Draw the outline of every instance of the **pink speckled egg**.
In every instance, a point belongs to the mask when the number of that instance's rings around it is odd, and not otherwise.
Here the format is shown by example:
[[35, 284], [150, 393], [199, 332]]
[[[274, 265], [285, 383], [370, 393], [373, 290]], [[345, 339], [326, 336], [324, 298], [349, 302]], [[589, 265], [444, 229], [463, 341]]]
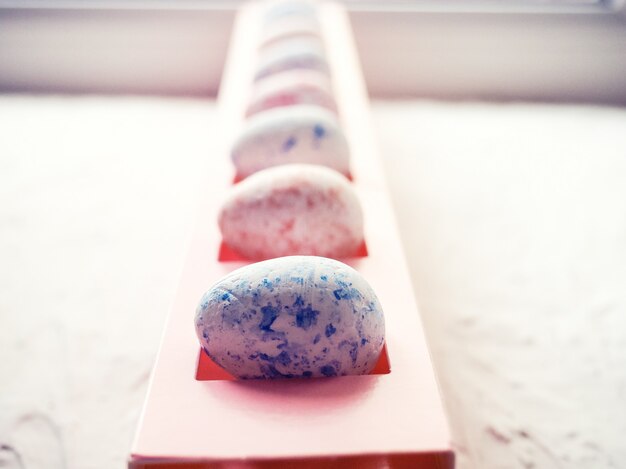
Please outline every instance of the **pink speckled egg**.
[[284, 71], [297, 69], [306, 70], [316, 70], [323, 73], [329, 73], [329, 67], [326, 59], [323, 42], [318, 38], [312, 37], [300, 37], [279, 41], [261, 50], [259, 54], [254, 77], [255, 82], [270, 75]]
[[258, 82], [253, 90], [252, 95], [246, 113], [248, 117], [260, 112], [277, 107], [300, 105], [313, 105], [322, 107], [336, 114], [337, 110], [336, 102], [333, 97], [331, 83], [327, 75], [313, 70], [291, 70], [271, 75]]
[[308, 165], [285, 165], [260, 171], [233, 187], [223, 205], [219, 215], [219, 225], [225, 243], [233, 249], [248, 259], [257, 260], [290, 255], [314, 255], [337, 258], [355, 255], [363, 241], [363, 215], [357, 195], [348, 180], [337, 172], [320, 166]]

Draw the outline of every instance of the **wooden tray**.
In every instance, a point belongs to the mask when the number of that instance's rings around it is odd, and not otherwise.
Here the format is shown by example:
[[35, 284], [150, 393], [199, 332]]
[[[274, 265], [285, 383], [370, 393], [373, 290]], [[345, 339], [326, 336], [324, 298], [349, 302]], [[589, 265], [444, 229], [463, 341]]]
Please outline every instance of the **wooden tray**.
[[335, 4], [321, 4], [320, 16], [339, 110], [352, 152], [351, 172], [354, 186], [364, 207], [366, 247], [359, 258], [341, 259], [361, 272], [376, 291], [386, 316], [386, 349], [375, 371], [369, 375], [306, 380], [250, 381], [234, 380], [202, 354], [194, 330], [194, 311], [201, 296], [214, 282], [234, 269], [246, 264], [223, 247], [216, 221], [221, 199], [231, 184], [235, 174], [228, 155], [228, 147], [241, 126], [251, 86], [262, 13], [259, 3], [244, 7], [238, 15], [219, 98], [222, 128], [206, 131], [223, 139], [222, 152], [208, 156], [214, 164], [206, 179], [206, 190], [201, 204], [196, 231], [162, 341], [129, 463], [131, 469], [254, 467], [372, 467], [453, 468], [455, 459], [450, 447], [450, 436], [414, 297], [370, 121], [369, 104], [346, 12]]

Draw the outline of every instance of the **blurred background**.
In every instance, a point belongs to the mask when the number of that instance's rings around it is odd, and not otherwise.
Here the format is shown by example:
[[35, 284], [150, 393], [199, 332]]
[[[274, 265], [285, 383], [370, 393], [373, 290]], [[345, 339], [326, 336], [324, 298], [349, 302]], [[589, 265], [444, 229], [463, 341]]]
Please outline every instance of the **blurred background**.
[[[626, 141], [626, 10], [622, 1], [566, 0], [490, 0], [346, 1], [372, 105], [372, 114], [417, 299], [452, 428], [458, 468], [626, 468]], [[168, 309], [172, 302], [193, 226], [200, 189], [213, 158], [219, 158], [220, 120], [215, 103], [238, 1], [172, 0], [0, 0], [0, 468], [124, 468]]]

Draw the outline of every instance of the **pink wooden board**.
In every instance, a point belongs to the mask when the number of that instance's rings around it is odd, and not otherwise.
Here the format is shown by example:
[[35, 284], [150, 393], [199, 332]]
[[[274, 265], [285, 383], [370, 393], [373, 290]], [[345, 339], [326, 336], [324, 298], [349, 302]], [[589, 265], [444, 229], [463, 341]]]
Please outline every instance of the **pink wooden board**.
[[368, 101], [347, 16], [338, 5], [322, 4], [322, 22], [339, 110], [352, 152], [351, 174], [365, 213], [366, 256], [342, 260], [360, 271], [376, 291], [386, 316], [386, 355], [381, 366], [371, 375], [307, 380], [251, 381], [233, 380], [199, 359], [199, 347], [194, 328], [194, 312], [201, 295], [220, 277], [247, 263], [224, 251], [216, 221], [221, 199], [233, 181], [234, 171], [228, 156], [228, 147], [241, 125], [251, 84], [260, 22], [259, 4], [245, 7], [238, 16], [219, 99], [223, 128], [216, 132], [223, 137], [223, 151], [209, 156], [214, 164], [207, 178], [195, 233], [163, 338], [129, 464], [130, 468], [271, 467], [296, 463], [298, 467], [379, 467], [379, 463], [397, 467], [454, 467], [454, 457], [450, 447], [450, 436], [404, 258], [369, 119]]

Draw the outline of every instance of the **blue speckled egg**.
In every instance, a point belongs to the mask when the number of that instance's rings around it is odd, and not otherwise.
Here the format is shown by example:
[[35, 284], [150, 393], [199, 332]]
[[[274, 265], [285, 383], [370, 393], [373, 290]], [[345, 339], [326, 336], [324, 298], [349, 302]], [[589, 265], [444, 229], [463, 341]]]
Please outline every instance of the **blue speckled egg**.
[[301, 17], [315, 17], [317, 10], [315, 3], [310, 1], [296, 0], [285, 0], [283, 1], [277, 1], [272, 4], [270, 3], [264, 15], [265, 22], [270, 24], [275, 21], [286, 18]]
[[371, 371], [376, 364], [384, 342], [384, 319], [382, 309], [372, 288], [357, 271], [339, 261], [315, 256], [289, 256], [256, 263], [237, 269], [214, 285], [202, 298], [196, 312], [195, 324], [198, 337], [206, 353], [219, 365], [236, 377], [244, 379], [259, 378], [305, 378], [365, 374]]
[[348, 143], [335, 115], [327, 110], [317, 106], [303, 105], [296, 105], [270, 109], [252, 116], [247, 122], [233, 144], [231, 152], [231, 157], [239, 176], [244, 178], [258, 171], [274, 166], [298, 163], [323, 165], [335, 170], [345, 175], [349, 175], [349, 162], [350, 156]]

